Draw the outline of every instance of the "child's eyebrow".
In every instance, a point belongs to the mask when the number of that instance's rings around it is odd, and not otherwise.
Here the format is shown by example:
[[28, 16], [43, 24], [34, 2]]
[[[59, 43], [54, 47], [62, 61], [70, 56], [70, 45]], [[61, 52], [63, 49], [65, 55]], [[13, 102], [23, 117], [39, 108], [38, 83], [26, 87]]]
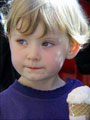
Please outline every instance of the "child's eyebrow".
[[55, 37], [51, 36], [46, 36], [42, 38], [39, 38], [39, 40], [44, 41], [50, 41], [48, 40], [53, 41], [58, 41], [59, 39], [60, 38], [53, 36]]

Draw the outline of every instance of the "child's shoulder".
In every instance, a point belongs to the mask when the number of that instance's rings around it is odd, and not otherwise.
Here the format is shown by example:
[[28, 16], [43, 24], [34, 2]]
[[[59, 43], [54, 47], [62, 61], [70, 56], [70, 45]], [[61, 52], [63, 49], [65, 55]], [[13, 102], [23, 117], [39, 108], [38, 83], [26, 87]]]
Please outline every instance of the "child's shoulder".
[[67, 78], [67, 82], [69, 89], [70, 87], [69, 92], [77, 87], [83, 86], [83, 84], [80, 80], [76, 79]]
[[72, 79], [68, 77], [67, 79], [67, 83], [70, 83], [74, 85], [80, 85], [80, 86], [84, 84], [79, 80], [77, 79]]
[[3, 100], [3, 98], [7, 98], [8, 94], [9, 94], [8, 89], [9, 88], [6, 89], [1, 92], [0, 93], [0, 100]]
[[12, 86], [11, 84], [8, 88], [0, 92], [0, 100], [4, 101], [3, 100], [3, 99], [7, 99], [8, 97], [9, 95], [10, 97], [13, 92], [13, 90], [11, 86]]

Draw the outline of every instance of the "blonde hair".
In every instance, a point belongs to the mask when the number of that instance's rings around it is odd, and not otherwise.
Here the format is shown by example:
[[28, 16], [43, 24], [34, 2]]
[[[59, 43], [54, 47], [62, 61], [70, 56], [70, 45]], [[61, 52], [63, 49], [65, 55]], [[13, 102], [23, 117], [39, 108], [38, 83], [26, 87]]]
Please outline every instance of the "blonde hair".
[[69, 40], [74, 40], [81, 44], [83, 44], [87, 43], [88, 40], [90, 35], [90, 31], [87, 18], [85, 15], [85, 14], [82, 9], [77, 0], [14, 0], [11, 7], [9, 14], [8, 13], [6, 28], [7, 34], [11, 34], [11, 32], [15, 29], [17, 29], [21, 34], [26, 35], [32, 34], [35, 30], [37, 26], [40, 21], [44, 21], [43, 22], [45, 26], [44, 34], [42, 35], [45, 35], [49, 29], [50, 31], [54, 30], [55, 26], [59, 26], [57, 27], [63, 32], [64, 32], [69, 35], [71, 39]]

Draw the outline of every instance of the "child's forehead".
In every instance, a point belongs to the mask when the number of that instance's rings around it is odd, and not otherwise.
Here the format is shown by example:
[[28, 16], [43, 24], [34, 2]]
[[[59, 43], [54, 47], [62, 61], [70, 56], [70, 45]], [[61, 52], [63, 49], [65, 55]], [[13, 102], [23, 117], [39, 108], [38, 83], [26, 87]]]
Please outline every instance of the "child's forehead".
[[23, 38], [27, 37], [31, 37], [32, 38], [33, 37], [38, 39], [45, 38], [55, 38], [56, 39], [60, 37], [65, 37], [65, 33], [64, 33], [61, 31], [60, 30], [56, 25], [53, 30], [50, 31], [49, 29], [46, 34], [43, 35], [45, 28], [45, 26], [43, 22], [41, 21], [40, 21], [37, 26], [37, 27], [33, 33], [28, 35], [24, 35], [17, 30], [16, 29], [14, 30], [12, 35], [14, 36], [21, 37], [25, 37]]

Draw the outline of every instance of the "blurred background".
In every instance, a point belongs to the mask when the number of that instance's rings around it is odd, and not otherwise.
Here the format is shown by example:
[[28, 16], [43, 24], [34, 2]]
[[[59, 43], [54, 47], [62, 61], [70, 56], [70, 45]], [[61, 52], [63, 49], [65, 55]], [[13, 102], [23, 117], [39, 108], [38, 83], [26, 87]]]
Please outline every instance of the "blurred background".
[[[59, 74], [59, 75], [62, 79], [66, 80], [66, 79], [68, 76], [73, 79], [78, 79], [83, 82], [84, 85], [86, 85], [90, 86], [90, 44], [88, 44], [86, 48], [80, 51], [74, 59], [70, 60], [66, 60], [64, 65], [62, 69]], [[4, 35], [2, 23], [1, 25], [1, 22], [0, 23], [0, 92], [4, 90], [10, 86], [14, 81], [14, 80], [19, 78], [20, 76], [15, 70], [13, 67], [12, 63], [11, 62], [11, 57], [10, 50], [8, 42], [8, 38]], [[89, 20], [90, 23], [90, 0], [79, 0], [79, 1], [85, 12]], [[8, 5], [7, 3], [7, 8], [9, 7], [8, 4], [12, 1], [8, 0], [0, 0], [0, 9], [5, 13], [3, 14], [7, 14], [7, 9], [6, 11], [4, 7], [3, 8], [3, 10], [1, 6], [5, 6], [7, 1]], [[1, 18], [5, 17], [0, 13], [0, 21], [1, 21]], [[3, 23], [5, 22], [4, 20]]]

